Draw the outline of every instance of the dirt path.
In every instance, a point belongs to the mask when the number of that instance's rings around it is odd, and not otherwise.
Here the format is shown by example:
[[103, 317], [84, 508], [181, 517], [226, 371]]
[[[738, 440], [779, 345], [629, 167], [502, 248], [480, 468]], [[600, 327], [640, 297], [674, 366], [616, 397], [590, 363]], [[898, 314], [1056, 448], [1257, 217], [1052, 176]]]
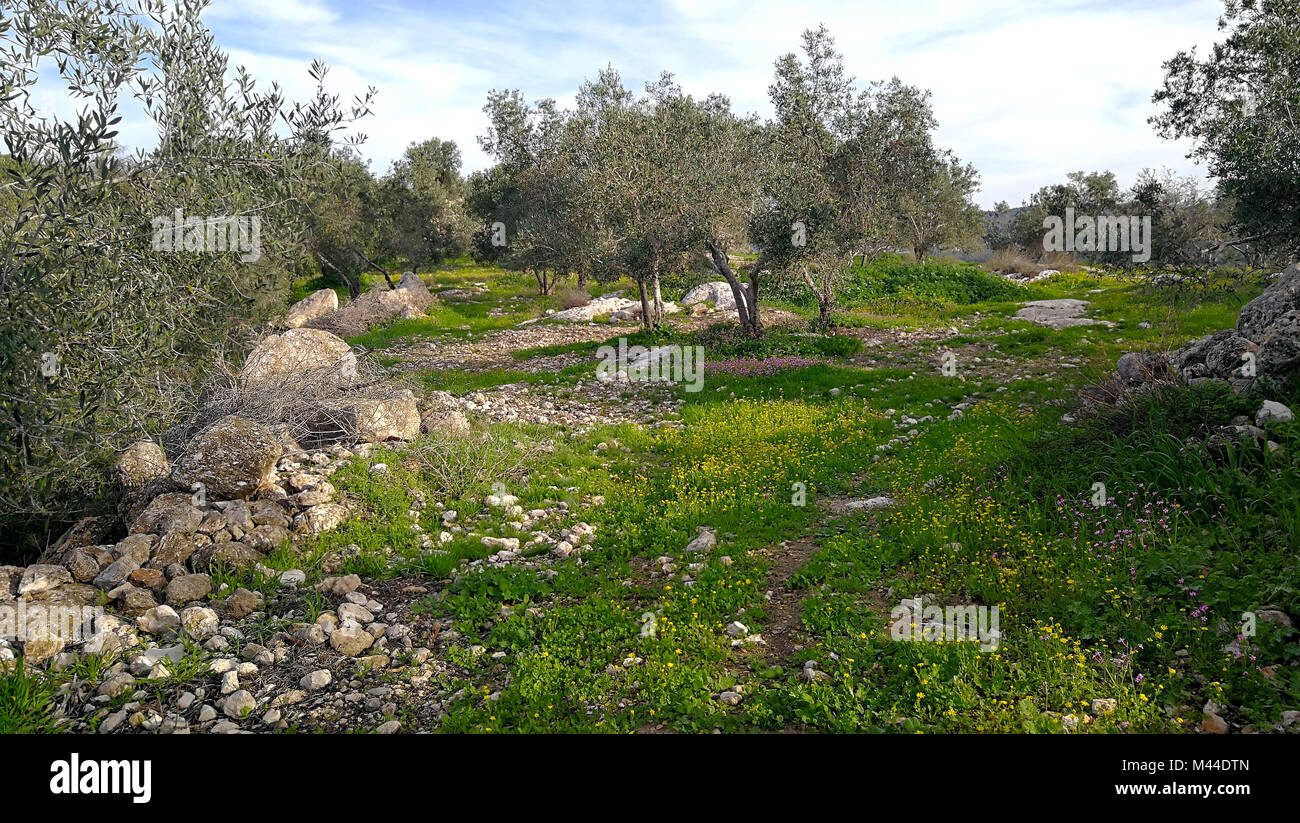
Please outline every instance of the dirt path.
[[773, 665], [785, 665], [803, 646], [800, 615], [800, 605], [806, 590], [791, 588], [790, 581], [796, 571], [802, 567], [819, 547], [819, 543], [809, 535], [794, 540], [784, 541], [769, 552], [773, 562], [766, 580], [768, 601], [765, 607], [767, 621], [762, 633], [766, 644], [766, 659]]

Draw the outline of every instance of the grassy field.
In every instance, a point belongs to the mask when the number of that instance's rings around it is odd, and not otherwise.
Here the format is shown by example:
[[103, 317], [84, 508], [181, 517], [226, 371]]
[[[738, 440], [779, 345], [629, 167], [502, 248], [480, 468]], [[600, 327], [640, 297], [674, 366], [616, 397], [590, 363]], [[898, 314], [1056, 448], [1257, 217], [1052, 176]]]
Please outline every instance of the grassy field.
[[[408, 516], [412, 488], [467, 517], [483, 512], [487, 482], [454, 489], [414, 469], [403, 450], [381, 450], [336, 474], [333, 481], [366, 513], [303, 549], [270, 557], [272, 568], [302, 568], [318, 580], [322, 558], [353, 545], [345, 570], [371, 577], [412, 576], [439, 582], [420, 610], [452, 620], [461, 637], [445, 654], [451, 698], [440, 732], [648, 731], [1165, 732], [1195, 729], [1209, 700], [1235, 723], [1268, 728], [1300, 703], [1297, 632], [1261, 620], [1253, 636], [1240, 637], [1243, 614], [1271, 607], [1300, 612], [1300, 486], [1292, 456], [1300, 453], [1300, 429], [1290, 423], [1269, 430], [1280, 451], [1214, 458], [1184, 438], [1258, 407], [1258, 400], [1211, 389], [1167, 391], [1102, 416], [1080, 416], [1073, 390], [1106, 374], [1125, 350], [1164, 349], [1228, 325], [1264, 283], [1225, 279], [1211, 286], [1156, 290], [1131, 277], [1063, 274], [1025, 289], [965, 267], [930, 268], [859, 272], [830, 337], [805, 333], [816, 307], [785, 299], [799, 320], [755, 342], [718, 330], [671, 332], [659, 341], [702, 345], [710, 362], [803, 357], [770, 375], [710, 371], [703, 392], [682, 392], [681, 428], [605, 427], [582, 434], [552, 426], [479, 425], [498, 442], [526, 457], [528, 470], [505, 481], [525, 509], [565, 502], [598, 530], [595, 546], [546, 576], [522, 567], [456, 573], [458, 563], [490, 553], [481, 543], [460, 537], [435, 556], [421, 551]], [[434, 290], [488, 283], [482, 301], [454, 303], [350, 341], [376, 349], [415, 339], [471, 339], [556, 306], [516, 276], [460, 264], [426, 275]], [[1001, 642], [993, 652], [967, 641], [897, 642], [889, 636], [890, 612], [904, 598], [999, 607]], [[462, 393], [523, 381], [561, 390], [593, 368], [589, 364], [550, 375], [505, 370], [424, 376], [427, 386]], [[1053, 331], [1012, 317], [1020, 301], [1055, 297], [1086, 298], [1092, 316], [1116, 324]], [[895, 498], [894, 508], [835, 516], [822, 503], [878, 495]], [[727, 629], [736, 620], [752, 635], [787, 623], [795, 643], [734, 642]], [[517, 351], [517, 361], [564, 353], [594, 354], [595, 343]], [[701, 525], [716, 530], [718, 545], [709, 553], [685, 552]], [[227, 582], [266, 589], [272, 583], [245, 575]], [[955, 352], [955, 374], [939, 369], [942, 353]], [[419, 525], [437, 530], [437, 510], [429, 507]], [[504, 524], [490, 519], [478, 528], [505, 535]], [[36, 688], [10, 678], [6, 691]]]
[[[1289, 458], [1300, 444], [1294, 427], [1279, 427], [1280, 455], [1218, 464], [1182, 443], [1198, 424], [1253, 412], [1252, 400], [1206, 391], [1154, 397], [1125, 413], [1063, 426], [1073, 387], [1108, 370], [1124, 350], [1165, 348], [1227, 326], [1260, 283], [1157, 291], [1134, 279], [1068, 274], [1025, 289], [965, 271], [946, 278], [893, 266], [886, 276], [853, 288], [841, 320], [845, 328], [921, 329], [964, 321], [962, 334], [942, 344], [1016, 365], [1029, 360], [1076, 360], [1078, 366], [1013, 380], [856, 368], [849, 359], [859, 347], [774, 330], [759, 344], [707, 333], [684, 335], [680, 342], [704, 344], [709, 358], [802, 356], [822, 358], [825, 364], [755, 377], [712, 376], [702, 393], [685, 396], [684, 430], [654, 435], [633, 429], [594, 432], [548, 456], [517, 491], [525, 507], [543, 504], [562, 485], [607, 499], [589, 515], [600, 530], [599, 550], [548, 581], [504, 570], [469, 575], [428, 608], [454, 618], [466, 637], [509, 654], [509, 686], [491, 659], [466, 660], [465, 691], [445, 731], [641, 730], [654, 725], [685, 731], [767, 729], [942, 731], [1176, 730], [1196, 726], [1207, 699], [1232, 708], [1234, 720], [1267, 725], [1300, 702], [1295, 632], [1262, 623], [1256, 636], [1236, 642], [1241, 614], [1268, 604], [1296, 610], [1298, 481]], [[901, 643], [888, 638], [889, 606], [925, 594], [938, 602], [998, 605], [1004, 642], [993, 654], [967, 642]], [[761, 633], [773, 565], [771, 547], [796, 538], [813, 541], [815, 550], [781, 585], [797, 593], [806, 645], [789, 660], [773, 660], [761, 645], [733, 649], [723, 628], [734, 619]], [[1055, 331], [1011, 318], [1021, 300], [1070, 296], [1088, 299], [1094, 316], [1118, 325]], [[817, 497], [894, 495], [902, 504], [884, 513], [833, 518], [817, 509]], [[876, 451], [897, 432], [885, 410], [937, 418], [906, 447]], [[683, 548], [702, 524], [718, 529], [719, 545], [708, 557], [682, 557]], [[691, 581], [647, 579], [646, 568], [660, 555], [689, 570]], [[972, 395], [981, 399], [961, 420], [947, 420], [949, 407]], [[726, 706], [715, 695], [740, 684], [740, 705]], [[1089, 499], [1095, 482], [1105, 483], [1108, 501], [1098, 508]], [[623, 445], [614, 458], [592, 447], [611, 438]], [[640, 636], [645, 613], [655, 614], [656, 636]], [[791, 503], [796, 482], [809, 490], [805, 506]], [[813, 683], [802, 673], [805, 660], [826, 674]], [[379, 534], [360, 526], [332, 542]], [[1114, 712], [1091, 712], [1096, 699], [1115, 701]]]

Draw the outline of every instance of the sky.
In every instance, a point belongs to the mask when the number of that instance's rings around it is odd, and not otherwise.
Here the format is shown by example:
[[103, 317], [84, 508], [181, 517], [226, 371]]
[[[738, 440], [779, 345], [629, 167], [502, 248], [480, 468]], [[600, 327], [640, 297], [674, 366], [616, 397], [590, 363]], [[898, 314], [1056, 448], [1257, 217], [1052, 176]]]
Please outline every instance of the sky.
[[[800, 32], [825, 22], [835, 37], [848, 71], [862, 82], [899, 77], [906, 83], [929, 89], [939, 126], [937, 140], [981, 171], [982, 188], [975, 199], [987, 209], [1001, 199], [1018, 206], [1031, 192], [1076, 170], [1112, 170], [1126, 187], [1144, 166], [1204, 176], [1186, 157], [1190, 144], [1161, 140], [1147, 121], [1157, 110], [1150, 98], [1163, 79], [1162, 62], [1193, 45], [1204, 51], [1215, 39], [1220, 0], [862, 0], [836, 3], [819, 0], [686, 0], [621, 3], [578, 2], [466, 3], [425, 0], [215, 0], [204, 16], [219, 45], [263, 84], [276, 80], [292, 99], [307, 99], [313, 91], [306, 69], [317, 56], [330, 64], [329, 86], [346, 100], [372, 85], [379, 89], [373, 112], [357, 129], [368, 136], [360, 151], [381, 174], [409, 143], [435, 137], [455, 140], [462, 150], [465, 173], [492, 165], [475, 141], [487, 124], [481, 109], [491, 89], [519, 88], [529, 101], [549, 97], [567, 105], [581, 83], [609, 63], [619, 70], [627, 87], [637, 90], [666, 69], [691, 94], [724, 93], [737, 111], [770, 115], [767, 91], [776, 57], [799, 48]], [[134, 148], [153, 144], [153, 124], [129, 112], [119, 139]]]

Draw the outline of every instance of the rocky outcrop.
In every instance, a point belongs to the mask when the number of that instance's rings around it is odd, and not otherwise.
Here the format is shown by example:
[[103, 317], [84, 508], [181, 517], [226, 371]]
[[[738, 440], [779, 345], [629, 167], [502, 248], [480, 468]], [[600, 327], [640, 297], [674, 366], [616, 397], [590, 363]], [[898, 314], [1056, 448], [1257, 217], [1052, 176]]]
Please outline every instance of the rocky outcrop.
[[[1117, 363], [1117, 379], [1112, 386], [1087, 386], [1081, 394], [1086, 404], [1110, 405], [1128, 392], [1145, 390], [1162, 383], [1177, 382], [1194, 385], [1210, 382], [1225, 384], [1238, 392], [1250, 390], [1283, 391], [1294, 387], [1300, 378], [1300, 265], [1293, 265], [1284, 272], [1260, 295], [1243, 307], [1235, 329], [1222, 330], [1193, 341], [1171, 352], [1130, 352], [1122, 356]], [[1264, 443], [1257, 428], [1241, 422], [1236, 428], [1219, 430], [1207, 443], [1221, 447], [1248, 434], [1248, 439]]]
[[1296, 263], [1280, 274], [1275, 282], [1260, 295], [1245, 305], [1239, 315], [1236, 328], [1237, 332], [1241, 337], [1262, 343], [1267, 335], [1270, 328], [1288, 312], [1300, 310], [1300, 263]]
[[1073, 299], [1055, 299], [1026, 302], [1015, 314], [1017, 318], [1058, 330], [1069, 327], [1097, 325], [1114, 326], [1111, 322], [1086, 317], [1085, 313], [1089, 305], [1088, 301]]
[[1166, 359], [1174, 373], [1187, 380], [1207, 377], [1225, 379], [1241, 376], [1241, 370], [1247, 361], [1246, 355], [1257, 351], [1258, 347], [1232, 330], [1224, 330], [1192, 342], [1169, 354]]
[[1279, 316], [1266, 330], [1261, 338], [1256, 360], [1256, 367], [1259, 374], [1271, 383], [1289, 387], [1295, 383], [1300, 374], [1300, 310], [1293, 309]]

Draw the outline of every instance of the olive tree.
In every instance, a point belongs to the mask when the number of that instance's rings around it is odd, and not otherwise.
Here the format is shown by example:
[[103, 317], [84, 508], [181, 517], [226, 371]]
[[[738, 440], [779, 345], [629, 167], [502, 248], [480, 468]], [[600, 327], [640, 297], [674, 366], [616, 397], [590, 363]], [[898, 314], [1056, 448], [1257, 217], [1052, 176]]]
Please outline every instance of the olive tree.
[[855, 259], [899, 244], [913, 249], [919, 259], [938, 246], [967, 245], [976, 240], [983, 216], [970, 199], [978, 180], [973, 168], [933, 144], [931, 132], [936, 127], [927, 94], [896, 79], [859, 89], [848, 75], [825, 26], [803, 33], [803, 60], [791, 52], [776, 61], [775, 78], [769, 90], [775, 116], [763, 132], [763, 204], [750, 227], [756, 243], [776, 270], [801, 277], [819, 303], [819, 326], [827, 326], [837, 286], [847, 278]]
[[1190, 138], [1194, 144], [1189, 156], [1206, 163], [1222, 194], [1232, 205], [1238, 243], [1252, 243], [1259, 248], [1294, 255], [1300, 246], [1300, 6], [1291, 0], [1228, 0], [1218, 26], [1223, 37], [1204, 58], [1193, 50], [1179, 53], [1165, 63], [1165, 82], [1152, 99], [1164, 109], [1150, 121], [1165, 138]]
[[[346, 122], [368, 110], [363, 98], [347, 113], [323, 90], [305, 104], [289, 105], [274, 86], [262, 92], [242, 69], [228, 79], [227, 61], [200, 20], [205, 2], [164, 3], [157, 0], [23, 0], [0, 9], [0, 129], [9, 157], [6, 185], [11, 205], [0, 227], [0, 452], [0, 546], [39, 548], [58, 525], [109, 505], [104, 470], [117, 447], [156, 433], [188, 412], [196, 384], [229, 355], [238, 355], [258, 320], [284, 305], [305, 237], [296, 194]], [[123, 158], [114, 141], [122, 96], [136, 97], [159, 128], [157, 149]], [[211, 248], [199, 227], [210, 217], [242, 218], [258, 248]], [[39, 108], [38, 79], [52, 67], [81, 110], [67, 120]], [[159, 226], [179, 213], [197, 221], [178, 247]]]

